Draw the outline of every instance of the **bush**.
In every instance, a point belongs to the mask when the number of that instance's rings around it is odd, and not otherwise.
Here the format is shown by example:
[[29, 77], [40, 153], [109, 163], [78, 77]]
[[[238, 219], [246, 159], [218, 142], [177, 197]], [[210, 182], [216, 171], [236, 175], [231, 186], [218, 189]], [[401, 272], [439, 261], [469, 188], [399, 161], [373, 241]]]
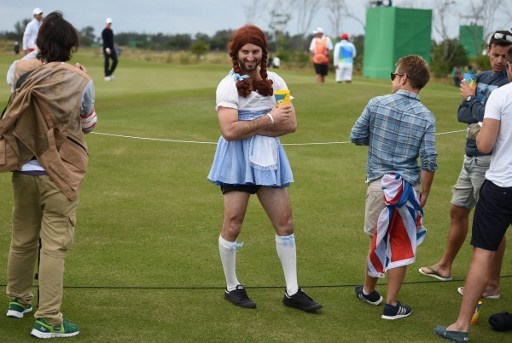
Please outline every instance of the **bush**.
[[431, 60], [430, 66], [432, 74], [436, 77], [443, 77], [451, 73], [454, 66], [464, 66], [468, 64], [469, 60], [466, 52], [462, 45], [459, 44], [458, 40], [452, 39], [454, 40], [448, 40], [438, 43], [433, 42]]

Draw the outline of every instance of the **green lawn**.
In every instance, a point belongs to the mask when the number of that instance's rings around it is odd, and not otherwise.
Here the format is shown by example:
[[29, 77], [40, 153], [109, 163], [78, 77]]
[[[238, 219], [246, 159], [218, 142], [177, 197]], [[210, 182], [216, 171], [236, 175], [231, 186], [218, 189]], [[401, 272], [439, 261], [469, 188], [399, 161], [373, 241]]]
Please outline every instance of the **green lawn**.
[[[215, 110], [215, 87], [228, 70], [228, 65], [185, 65], [127, 61], [121, 56], [115, 82], [103, 82], [102, 60], [96, 52], [88, 51], [76, 56], [74, 60], [85, 64], [96, 85], [96, 107], [99, 118], [96, 132], [88, 136], [90, 168], [82, 188], [74, 246], [67, 258], [63, 313], [82, 327], [80, 335], [68, 341], [102, 342], [443, 342], [432, 333], [433, 325], [451, 323], [456, 318], [461, 298], [455, 291], [463, 282], [470, 257], [470, 245], [464, 245], [455, 263], [452, 282], [443, 283], [420, 275], [417, 268], [435, 263], [444, 250], [449, 222], [450, 187], [454, 184], [460, 170], [465, 139], [464, 126], [456, 121], [456, 109], [460, 100], [459, 90], [451, 85], [432, 82], [421, 94], [422, 100], [437, 117], [439, 167], [425, 212], [426, 240], [419, 248], [417, 262], [411, 266], [399, 299], [412, 307], [414, 313], [407, 319], [392, 321], [381, 320], [382, 306], [374, 307], [358, 301], [353, 294], [354, 285], [362, 282], [368, 240], [362, 231], [364, 209], [366, 149], [348, 143], [349, 131], [370, 97], [390, 92], [390, 82], [356, 77], [351, 85], [334, 83], [334, 75], [329, 75], [327, 84], [315, 84], [312, 70], [300, 71], [279, 70], [291, 89], [300, 125], [296, 133], [282, 138], [294, 172], [295, 183], [289, 188], [296, 226], [299, 282], [313, 298], [325, 306], [319, 314], [307, 314], [281, 305], [285, 281], [275, 249], [273, 229], [256, 199], [252, 199], [240, 239], [246, 243], [238, 255], [238, 276], [258, 306], [255, 310], [236, 308], [223, 299], [224, 280], [217, 244], [222, 218], [222, 197], [219, 190], [206, 180], [219, 134]], [[471, 340], [481, 342], [503, 342], [511, 339], [510, 333], [494, 333], [486, 321], [490, 314], [505, 310], [512, 311], [512, 277], [511, 252], [506, 253], [502, 274], [502, 300], [483, 302], [480, 325], [472, 328]], [[11, 230], [11, 190], [9, 173], [0, 175], [0, 287], [5, 288], [7, 259]], [[33, 322], [32, 315], [18, 321], [0, 315], [0, 342], [33, 342], [29, 335]], [[2, 81], [13, 56], [0, 56], [0, 76]], [[0, 105], [4, 105], [9, 93], [8, 86], [0, 86]], [[0, 309], [7, 309], [9, 299], [0, 296]], [[378, 289], [385, 295], [385, 278]]]

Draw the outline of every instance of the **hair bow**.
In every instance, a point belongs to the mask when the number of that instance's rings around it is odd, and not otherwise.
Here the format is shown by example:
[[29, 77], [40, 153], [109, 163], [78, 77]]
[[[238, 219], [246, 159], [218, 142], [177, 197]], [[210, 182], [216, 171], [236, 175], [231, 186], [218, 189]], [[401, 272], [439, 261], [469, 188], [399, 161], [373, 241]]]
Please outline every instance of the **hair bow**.
[[244, 79], [249, 78], [249, 75], [241, 75], [237, 73], [234, 73], [233, 76], [234, 80], [237, 81], [243, 81]]
[[234, 252], [238, 252], [238, 249], [236, 248], [243, 247], [244, 243], [245, 242], [239, 242], [241, 243], [234, 241], [236, 242], [232, 242], [228, 245], [230, 246], [230, 250]]

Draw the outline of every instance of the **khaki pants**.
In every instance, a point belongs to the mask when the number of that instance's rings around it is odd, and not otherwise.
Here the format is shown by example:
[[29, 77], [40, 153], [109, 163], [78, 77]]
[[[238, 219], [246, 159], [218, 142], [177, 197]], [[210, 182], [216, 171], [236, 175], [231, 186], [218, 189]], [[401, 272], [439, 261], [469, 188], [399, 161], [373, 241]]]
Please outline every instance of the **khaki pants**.
[[[381, 212], [386, 206], [384, 199], [384, 194], [381, 183], [381, 178], [368, 182], [365, 204], [365, 209], [364, 232], [367, 233], [371, 238], [374, 232]], [[420, 185], [419, 183], [414, 186], [417, 196], [420, 192]]]
[[46, 175], [40, 176], [26, 175], [18, 173], [13, 173], [13, 230], [8, 262], [8, 272], [7, 295], [11, 298], [19, 298], [20, 302], [27, 304], [32, 303], [32, 285], [38, 250], [38, 242], [41, 238], [41, 252], [39, 270], [39, 307], [34, 318], [45, 318], [51, 323], [56, 325], [62, 322], [62, 315], [61, 310], [63, 287], [64, 263], [67, 252], [72, 246], [78, 201], [69, 201]]

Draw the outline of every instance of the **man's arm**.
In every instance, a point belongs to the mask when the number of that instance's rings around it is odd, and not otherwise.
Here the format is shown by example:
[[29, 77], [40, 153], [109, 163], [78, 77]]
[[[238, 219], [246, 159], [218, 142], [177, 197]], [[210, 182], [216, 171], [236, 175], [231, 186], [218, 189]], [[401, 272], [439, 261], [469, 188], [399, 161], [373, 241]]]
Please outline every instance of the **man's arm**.
[[476, 141], [478, 150], [482, 153], [487, 154], [491, 152], [495, 146], [500, 127], [500, 121], [496, 119], [488, 118], [484, 118], [483, 123], [482, 128], [481, 128]]
[[313, 38], [310, 43], [310, 45], [309, 50], [311, 54], [314, 54], [315, 52], [315, 38]]
[[111, 30], [104, 29], [102, 33], [103, 48], [104, 52], [110, 55], [113, 48], [113, 34], [111, 31]]
[[286, 106], [274, 107], [269, 113], [274, 120], [274, 124], [268, 127], [263, 128], [257, 131], [256, 134], [273, 137], [277, 137], [285, 135], [291, 133], [295, 132], [297, 128], [297, 122], [296, 113], [293, 104], [290, 103], [290, 106]]
[[421, 167], [421, 180], [420, 203], [422, 209], [426, 204], [437, 167], [437, 157], [438, 155], [435, 146], [435, 119], [426, 129], [423, 140], [420, 147]]
[[[458, 118], [459, 122], [467, 123], [469, 124], [478, 122], [482, 121], [484, 116], [485, 110], [485, 106], [476, 99], [476, 88], [470, 86], [462, 79], [460, 87], [461, 95], [463, 99], [458, 109]], [[471, 95], [471, 100], [467, 102], [467, 98]]]
[[340, 45], [339, 43], [336, 43], [334, 47], [333, 60], [333, 65], [336, 67], [334, 68], [338, 68], [339, 61]]
[[435, 171], [431, 171], [423, 170], [421, 172], [421, 182], [420, 201], [420, 205], [423, 209], [424, 208], [428, 199], [431, 187], [434, 179]]
[[25, 54], [28, 50], [29, 49], [28, 44], [30, 38], [31, 32], [32, 22], [29, 22], [26, 27], [23, 35], [22, 44], [22, 50], [23, 50]]
[[295, 132], [297, 125], [295, 111], [292, 104], [287, 106], [275, 107], [269, 112], [269, 115], [264, 115], [254, 120], [242, 121], [238, 120], [238, 110], [233, 108], [221, 107], [218, 110], [218, 117], [221, 133], [226, 140], [240, 140], [257, 134], [274, 137], [281, 136], [285, 134]]
[[369, 110], [367, 105], [360, 116], [357, 120], [352, 129], [350, 134], [350, 138], [351, 142], [357, 145], [369, 145], [369, 121], [370, 117]]
[[[97, 121], [97, 115], [95, 111], [95, 91], [93, 82], [90, 80], [83, 92], [81, 102], [80, 112], [80, 116], [82, 127], [82, 131], [87, 134], [91, 132], [95, 129]], [[85, 71], [85, 68], [79, 65], [77, 65], [78, 68]]]

